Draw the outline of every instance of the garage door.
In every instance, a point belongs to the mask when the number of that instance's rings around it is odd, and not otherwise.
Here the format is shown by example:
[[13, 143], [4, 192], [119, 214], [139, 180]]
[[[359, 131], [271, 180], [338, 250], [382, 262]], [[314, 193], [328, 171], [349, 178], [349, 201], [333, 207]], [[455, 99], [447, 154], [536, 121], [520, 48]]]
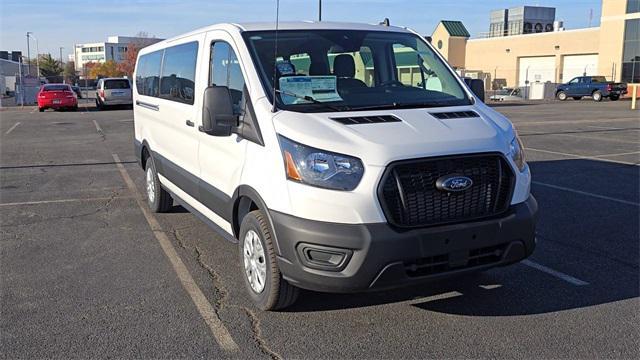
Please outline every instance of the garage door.
[[555, 81], [556, 68], [555, 61], [555, 56], [550, 56], [546, 57], [533, 57], [519, 58], [518, 65], [519, 70], [518, 73], [518, 86], [525, 86], [527, 80], [531, 83], [538, 82], [542, 83]]
[[567, 82], [574, 78], [574, 77], [588, 75], [601, 75], [597, 73], [598, 69], [598, 54], [589, 54], [587, 55], [577, 55], [565, 56], [563, 61], [562, 82]]

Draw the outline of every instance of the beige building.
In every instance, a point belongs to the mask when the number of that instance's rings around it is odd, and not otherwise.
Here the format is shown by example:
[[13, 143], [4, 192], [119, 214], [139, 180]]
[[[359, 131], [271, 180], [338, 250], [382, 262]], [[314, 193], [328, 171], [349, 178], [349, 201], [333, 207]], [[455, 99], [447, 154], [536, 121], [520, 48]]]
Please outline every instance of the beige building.
[[571, 30], [565, 30], [561, 27], [555, 27], [544, 32], [471, 39], [461, 31], [451, 24], [460, 22], [442, 21], [436, 28], [432, 36], [432, 43], [462, 74], [472, 73], [486, 80], [487, 88], [505, 86], [514, 87], [536, 82], [566, 82], [577, 76], [588, 75], [603, 75], [612, 81], [640, 82], [640, 0], [602, 0], [602, 14], [600, 27]]

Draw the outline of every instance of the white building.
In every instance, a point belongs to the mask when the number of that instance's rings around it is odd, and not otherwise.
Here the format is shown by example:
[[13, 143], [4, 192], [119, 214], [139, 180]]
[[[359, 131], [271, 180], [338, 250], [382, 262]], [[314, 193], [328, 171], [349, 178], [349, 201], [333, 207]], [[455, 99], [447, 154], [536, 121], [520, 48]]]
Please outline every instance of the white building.
[[147, 45], [163, 40], [163, 39], [120, 36], [109, 36], [106, 42], [102, 42], [81, 44], [75, 44], [74, 59], [76, 71], [82, 71], [84, 64], [91, 62], [105, 62], [109, 60], [113, 60], [117, 62], [121, 62], [126, 58], [127, 46], [131, 43], [139, 43]]

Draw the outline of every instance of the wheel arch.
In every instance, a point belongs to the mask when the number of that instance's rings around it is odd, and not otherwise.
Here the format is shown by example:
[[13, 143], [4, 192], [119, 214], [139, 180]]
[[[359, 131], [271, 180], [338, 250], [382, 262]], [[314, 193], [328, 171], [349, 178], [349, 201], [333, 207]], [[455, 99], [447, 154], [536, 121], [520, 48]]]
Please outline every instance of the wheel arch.
[[146, 163], [149, 157], [151, 157], [151, 150], [149, 145], [147, 141], [143, 140], [140, 146], [139, 154], [135, 154], [137, 155], [139, 159], [139, 163], [143, 170], [146, 169]]
[[277, 254], [280, 255], [280, 249], [270, 213], [266, 204], [257, 191], [249, 185], [240, 185], [235, 191], [232, 198], [232, 205], [231, 223], [234, 237], [239, 239], [240, 226], [245, 215], [254, 210], [262, 210], [268, 221], [268, 225], [275, 240], [276, 250]]

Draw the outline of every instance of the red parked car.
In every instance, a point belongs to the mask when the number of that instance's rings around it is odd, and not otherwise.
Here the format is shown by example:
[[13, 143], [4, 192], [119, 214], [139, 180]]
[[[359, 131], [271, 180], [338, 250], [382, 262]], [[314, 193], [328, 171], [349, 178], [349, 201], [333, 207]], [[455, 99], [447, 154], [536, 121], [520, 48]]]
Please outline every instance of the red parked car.
[[75, 111], [78, 109], [78, 105], [77, 96], [69, 84], [46, 84], [41, 86], [37, 96], [38, 106], [39, 111], [42, 112], [47, 108], [58, 109], [67, 109]]

